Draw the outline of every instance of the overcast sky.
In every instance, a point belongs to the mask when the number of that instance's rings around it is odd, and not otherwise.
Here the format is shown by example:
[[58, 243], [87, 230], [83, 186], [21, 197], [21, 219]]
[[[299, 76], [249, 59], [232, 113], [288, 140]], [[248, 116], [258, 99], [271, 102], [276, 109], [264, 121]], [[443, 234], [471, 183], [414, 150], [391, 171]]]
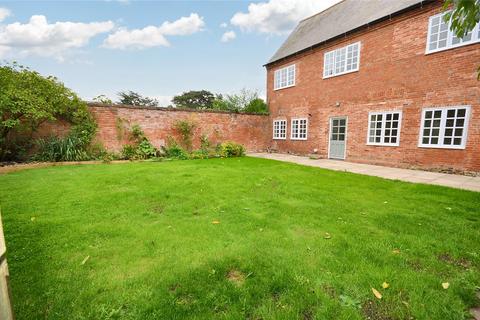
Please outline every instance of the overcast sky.
[[242, 88], [257, 89], [263, 97], [265, 90], [265, 71], [262, 65], [271, 57], [299, 21], [332, 5], [339, 0], [275, 0], [253, 1], [117, 1], [0, 1], [0, 59], [8, 61], [15, 60], [44, 74], [56, 76], [85, 99], [90, 100], [101, 93], [116, 99], [116, 93], [123, 90], [133, 90], [145, 95], [158, 98], [162, 105], [168, 104], [172, 96], [184, 91], [206, 89], [216, 93], [232, 93]]

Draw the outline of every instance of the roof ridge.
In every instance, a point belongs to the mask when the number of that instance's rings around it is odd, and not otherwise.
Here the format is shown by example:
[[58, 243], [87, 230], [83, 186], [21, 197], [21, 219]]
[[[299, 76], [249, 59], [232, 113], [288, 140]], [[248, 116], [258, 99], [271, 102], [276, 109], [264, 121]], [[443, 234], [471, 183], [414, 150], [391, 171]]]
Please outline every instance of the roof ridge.
[[327, 11], [336, 6], [348, 0], [340, 0], [340, 1], [329, 7], [328, 7], [321, 11], [312, 15], [307, 17], [300, 20], [299, 23], [312, 18]]

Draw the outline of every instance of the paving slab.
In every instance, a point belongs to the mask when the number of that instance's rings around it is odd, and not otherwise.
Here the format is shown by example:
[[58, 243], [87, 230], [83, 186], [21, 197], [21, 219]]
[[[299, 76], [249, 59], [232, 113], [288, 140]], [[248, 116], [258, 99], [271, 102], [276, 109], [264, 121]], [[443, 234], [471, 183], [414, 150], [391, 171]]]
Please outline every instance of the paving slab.
[[287, 154], [271, 153], [249, 153], [248, 156], [275, 160], [322, 168], [337, 171], [341, 171], [361, 174], [379, 177], [392, 180], [397, 180], [415, 183], [420, 183], [438, 185], [480, 192], [480, 177], [475, 177], [459, 175], [407, 169], [393, 168], [383, 166], [355, 163], [346, 161], [326, 159], [311, 159], [306, 157]]

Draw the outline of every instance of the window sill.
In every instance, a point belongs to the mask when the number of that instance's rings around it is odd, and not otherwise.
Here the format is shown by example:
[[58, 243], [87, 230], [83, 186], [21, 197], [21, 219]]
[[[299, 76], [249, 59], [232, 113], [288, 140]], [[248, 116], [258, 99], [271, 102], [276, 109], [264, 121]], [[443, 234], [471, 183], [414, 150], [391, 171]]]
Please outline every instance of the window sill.
[[290, 138], [290, 140], [297, 141], [305, 141], [308, 139], [306, 138]]
[[389, 147], [399, 147], [400, 144], [398, 143], [394, 144], [378, 143], [366, 143], [367, 146], [372, 146]]
[[357, 68], [357, 69], [349, 71], [336, 74], [327, 76], [323, 76], [323, 79], [327, 79], [336, 77], [341, 76], [347, 74], [358, 72], [359, 72], [359, 68]]
[[471, 45], [480, 43], [480, 39], [475, 41], [463, 44], [461, 44], [444, 48], [432, 50], [426, 50], [425, 55], [428, 55], [436, 53], [450, 50], [455, 49], [462, 47], [465, 47]]
[[272, 90], [277, 91], [290, 88], [293, 87], [295, 87], [295, 84], [292, 85], [284, 87], [278, 88], [275, 89], [275, 88]]
[[425, 145], [419, 144], [418, 146], [419, 148], [434, 149], [444, 149], [459, 150], [463, 150], [467, 147], [465, 146], [449, 146], [431, 145]]
[[274, 140], [286, 140], [286, 136], [285, 138], [271, 138]]

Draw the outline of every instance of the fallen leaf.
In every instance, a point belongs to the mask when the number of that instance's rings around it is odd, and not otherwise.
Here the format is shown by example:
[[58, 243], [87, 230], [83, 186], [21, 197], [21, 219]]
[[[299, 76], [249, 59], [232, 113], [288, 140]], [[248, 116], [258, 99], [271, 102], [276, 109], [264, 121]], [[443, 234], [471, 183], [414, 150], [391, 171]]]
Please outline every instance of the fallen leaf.
[[387, 204], [388, 202], [389, 201], [384, 201], [384, 204]]
[[220, 224], [220, 221], [216, 220], [212, 221], [212, 224]]
[[399, 249], [395, 249], [391, 252], [395, 254], [400, 254], [400, 250]]
[[443, 284], [442, 282], [442, 286], [444, 289], [448, 289], [450, 285], [448, 282], [444, 282]]
[[452, 210], [452, 208], [450, 207], [446, 207], [447, 210]]
[[324, 238], [325, 239], [330, 239], [331, 237], [332, 236], [328, 233], [325, 233]]
[[386, 289], [390, 287], [389, 283], [385, 282], [382, 283], [382, 288]]
[[36, 219], [36, 217], [31, 217], [31, 221], [34, 222]]
[[89, 255], [85, 257], [82, 262], [81, 265], [83, 265], [89, 260], [90, 256]]
[[374, 288], [372, 288], [372, 291], [376, 298], [378, 299], [382, 299], [382, 294]]

